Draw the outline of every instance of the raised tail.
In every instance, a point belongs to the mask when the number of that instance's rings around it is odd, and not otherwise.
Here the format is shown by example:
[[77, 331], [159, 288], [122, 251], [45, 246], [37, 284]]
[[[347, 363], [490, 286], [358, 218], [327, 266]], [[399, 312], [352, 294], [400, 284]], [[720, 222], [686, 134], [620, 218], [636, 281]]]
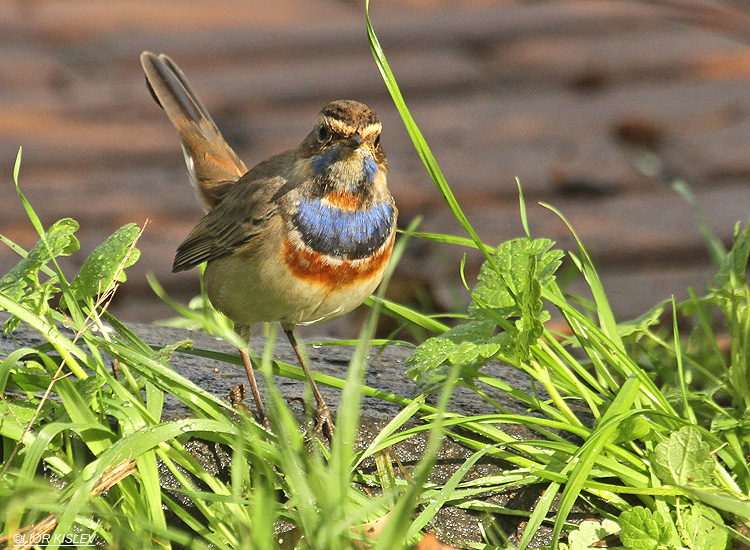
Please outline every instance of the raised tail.
[[163, 109], [177, 130], [182, 146], [189, 174], [203, 208], [207, 211], [212, 209], [230, 186], [234, 184], [248, 169], [226, 142], [216, 125], [176, 64], [165, 54], [156, 55], [150, 52], [142, 52], [141, 61], [146, 77], [149, 90], [156, 101]]

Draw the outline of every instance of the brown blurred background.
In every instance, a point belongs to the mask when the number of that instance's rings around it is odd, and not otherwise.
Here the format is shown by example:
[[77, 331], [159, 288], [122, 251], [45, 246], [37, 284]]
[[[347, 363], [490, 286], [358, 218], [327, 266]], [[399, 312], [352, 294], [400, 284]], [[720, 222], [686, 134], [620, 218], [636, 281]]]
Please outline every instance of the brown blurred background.
[[[574, 246], [566, 228], [556, 216], [536, 203], [549, 202], [565, 213], [593, 254], [618, 317], [634, 317], [672, 293], [683, 299], [690, 284], [701, 290], [712, 268], [691, 208], [669, 187], [673, 178], [684, 178], [696, 193], [711, 228], [729, 243], [735, 222], [750, 219], [750, 50], [747, 39], [750, 27], [744, 18], [627, 1], [585, 0], [371, 0], [372, 20], [407, 102], [472, 224], [491, 245], [521, 235], [515, 176], [524, 184], [533, 236], [553, 238], [565, 249]], [[173, 252], [202, 214], [192, 193], [174, 130], [146, 92], [138, 55], [145, 49], [169, 54], [182, 67], [227, 138], [249, 166], [299, 143], [311, 128], [320, 107], [331, 99], [353, 98], [371, 105], [384, 120], [383, 142], [391, 168], [389, 180], [401, 212], [401, 227], [418, 215], [425, 216], [421, 230], [461, 234], [430, 181], [393, 106], [369, 51], [363, 0], [3, 0], [0, 13], [0, 232], [29, 248], [37, 240], [12, 187], [12, 168], [19, 145], [24, 147], [20, 185], [46, 225], [65, 216], [78, 220], [83, 251], [65, 265], [71, 275], [94, 247], [122, 224], [151, 220], [139, 244], [142, 254], [111, 308], [122, 320], [145, 322], [172, 316], [147, 285], [145, 274], [152, 271], [172, 295], [185, 302], [199, 291], [197, 271], [170, 275]], [[393, 298], [439, 310], [451, 309], [467, 301], [458, 276], [461, 248], [414, 240], [392, 286]], [[306, 334], [352, 335], [352, 319], [309, 329]], [[5, 247], [0, 249], [0, 274], [14, 265], [18, 258]], [[480, 257], [469, 254], [468, 276], [476, 275]], [[571, 290], [582, 291], [582, 281], [573, 281]]]

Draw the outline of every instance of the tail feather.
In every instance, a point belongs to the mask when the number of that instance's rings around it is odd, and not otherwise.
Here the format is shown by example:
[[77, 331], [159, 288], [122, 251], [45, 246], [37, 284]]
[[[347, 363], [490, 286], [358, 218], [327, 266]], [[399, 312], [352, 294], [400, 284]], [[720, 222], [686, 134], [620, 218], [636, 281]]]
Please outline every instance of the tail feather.
[[191, 182], [196, 189], [198, 197], [206, 211], [212, 209], [230, 186], [234, 184], [248, 169], [226, 142], [215, 123], [179, 68], [169, 57], [163, 54], [157, 56], [150, 52], [142, 52], [141, 60], [150, 93], [165, 112], [177, 130], [182, 146]]
[[165, 55], [156, 56], [145, 51], [141, 57], [143, 66], [147, 79], [147, 84], [152, 96], [163, 109], [169, 114], [170, 118], [186, 118], [200, 124], [202, 117], [213, 123], [212, 119], [190, 86], [183, 73], [171, 59]]

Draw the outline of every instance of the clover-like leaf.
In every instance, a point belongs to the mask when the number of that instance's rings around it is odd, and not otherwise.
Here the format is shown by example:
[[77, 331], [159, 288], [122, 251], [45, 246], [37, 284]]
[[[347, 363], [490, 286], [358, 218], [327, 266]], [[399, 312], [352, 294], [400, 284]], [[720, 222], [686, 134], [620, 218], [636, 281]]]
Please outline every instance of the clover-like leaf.
[[710, 453], [710, 446], [702, 440], [700, 433], [697, 428], [690, 426], [684, 426], [678, 431], [672, 433], [667, 441], [659, 443], [655, 448], [653, 462], [656, 475], [663, 483], [678, 486], [682, 486], [692, 483], [706, 485], [712, 482], [715, 462]]
[[654, 550], [669, 541], [669, 529], [659, 514], [643, 507], [637, 506], [630, 510], [622, 512], [619, 518], [620, 530], [620, 540], [625, 546], [633, 550]]

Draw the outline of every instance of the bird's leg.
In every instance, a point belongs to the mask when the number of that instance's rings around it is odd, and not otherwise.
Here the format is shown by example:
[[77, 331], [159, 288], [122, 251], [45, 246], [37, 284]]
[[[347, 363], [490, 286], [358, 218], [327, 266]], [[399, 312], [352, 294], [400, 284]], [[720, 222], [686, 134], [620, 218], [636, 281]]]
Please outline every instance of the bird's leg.
[[246, 351], [239, 349], [242, 358], [244, 366], [256, 406], [259, 419], [260, 422], [267, 424], [267, 418], [265, 414], [264, 406], [261, 397], [254, 374], [254, 370], [249, 356]]
[[306, 377], [312, 388], [313, 393], [318, 405], [316, 413], [316, 431], [323, 434], [330, 440], [332, 440], [334, 428], [333, 419], [330, 410], [318, 388], [300, 352], [292, 328], [284, 328], [285, 335], [286, 334], [304, 372]]

